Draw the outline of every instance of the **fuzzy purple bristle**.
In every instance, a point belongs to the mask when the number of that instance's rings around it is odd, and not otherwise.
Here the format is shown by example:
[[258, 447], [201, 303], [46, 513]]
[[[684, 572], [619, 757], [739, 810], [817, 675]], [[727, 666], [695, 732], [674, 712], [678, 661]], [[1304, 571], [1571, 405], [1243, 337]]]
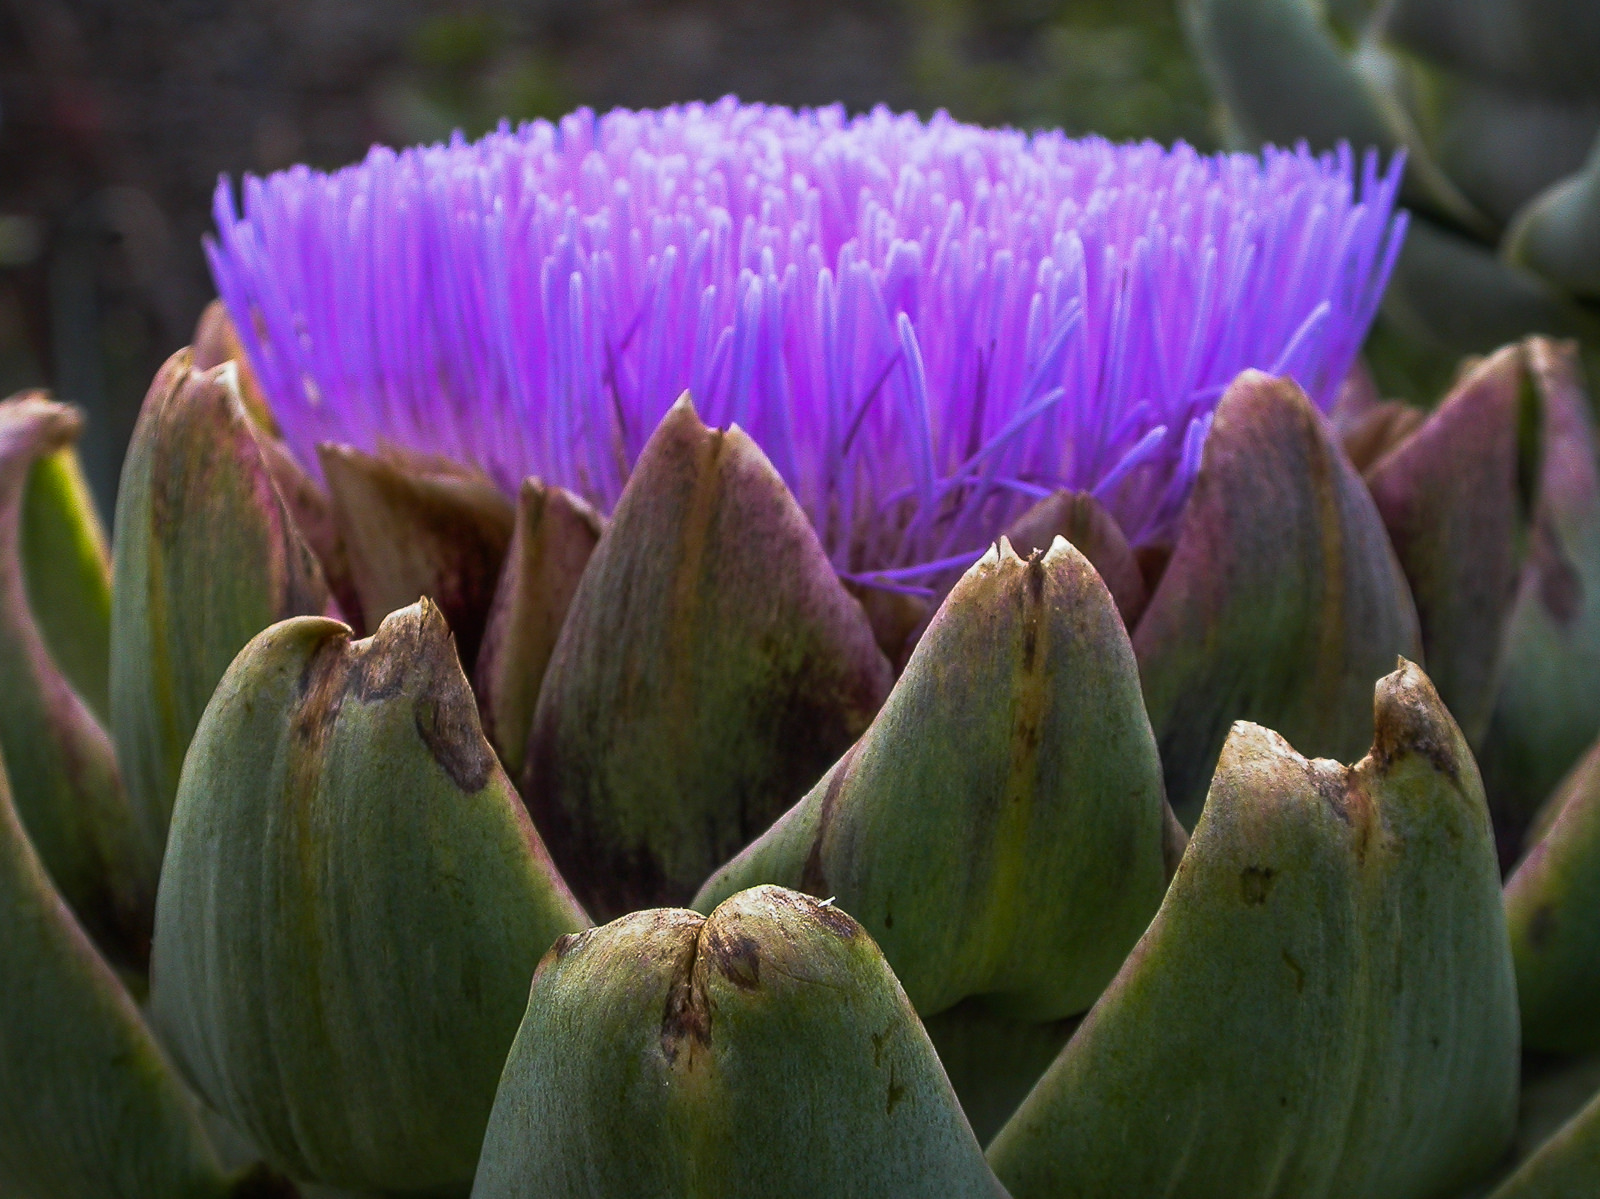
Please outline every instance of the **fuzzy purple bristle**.
[[510, 492], [528, 474], [564, 485], [609, 511], [657, 421], [685, 389], [708, 424], [739, 424], [763, 448], [807, 512], [841, 576], [911, 591], [972, 560], [1028, 504], [1062, 486], [1093, 491], [1137, 544], [1170, 538], [1224, 386], [1245, 367], [1292, 375], [1323, 408], [1331, 404], [1369, 326], [1404, 233], [1394, 204], [1401, 162], [1297, 150], [1207, 157], [1192, 149], [970, 127], [946, 117], [746, 106], [731, 100], [652, 111], [586, 112], [402, 153], [375, 147], [364, 162], [327, 175], [304, 167], [244, 181], [242, 218], [226, 179], [215, 193], [216, 238], [207, 247], [215, 280], [291, 450], [315, 473], [317, 443], [397, 444], [475, 464]]

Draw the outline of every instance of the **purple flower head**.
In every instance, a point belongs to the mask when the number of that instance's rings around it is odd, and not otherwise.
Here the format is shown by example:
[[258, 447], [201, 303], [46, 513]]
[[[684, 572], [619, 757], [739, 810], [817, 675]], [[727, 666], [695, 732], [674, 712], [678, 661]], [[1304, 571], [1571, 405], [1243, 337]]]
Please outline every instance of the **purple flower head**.
[[1320, 406], [1330, 405], [1371, 320], [1404, 232], [1393, 206], [1402, 163], [1300, 150], [1206, 157], [1192, 149], [970, 127], [947, 117], [745, 106], [730, 98], [714, 104], [571, 116], [402, 152], [375, 147], [362, 163], [328, 175], [304, 167], [244, 181], [242, 218], [225, 179], [217, 190], [211, 270], [290, 447], [314, 472], [316, 443], [397, 444], [472, 462], [510, 491], [530, 473], [567, 487], [608, 511], [657, 421], [686, 388], [708, 424], [739, 424], [761, 445], [809, 515], [842, 576], [913, 591], [973, 558], [1027, 505], [1061, 486], [1094, 491], [1137, 545], [1170, 537], [1223, 388], [1244, 367], [1293, 375]]

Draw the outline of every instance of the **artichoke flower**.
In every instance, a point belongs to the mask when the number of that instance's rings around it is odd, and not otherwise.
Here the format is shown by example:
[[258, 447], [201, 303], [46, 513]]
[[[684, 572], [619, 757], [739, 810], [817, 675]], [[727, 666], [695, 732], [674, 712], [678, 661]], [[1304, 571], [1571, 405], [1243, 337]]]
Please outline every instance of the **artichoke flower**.
[[[220, 189], [211, 261], [221, 299], [153, 382], [126, 461], [109, 554], [74, 468], [75, 412], [36, 394], [0, 403], [0, 781], [0, 1192], [42, 1199], [113, 1195], [1340, 1195], [1427, 1199], [1474, 1186], [1593, 1176], [1589, 1112], [1523, 1154], [1518, 1047], [1581, 1055], [1593, 1045], [1594, 740], [1600, 729], [1600, 499], [1593, 432], [1572, 347], [1534, 338], [1475, 363], [1429, 417], [1366, 394], [1354, 358], [1400, 247], [1399, 162], [1302, 151], [1219, 157], [874, 114], [766, 109], [734, 103], [591, 115], [393, 154], [327, 176], [303, 169]], [[1503, 900], [1499, 870], [1528, 848]]]
[[[1344, 140], [1408, 153], [1404, 200], [1417, 216], [1384, 306], [1385, 322], [1409, 343], [1396, 357], [1451, 361], [1464, 352], [1478, 353], [1531, 332], [1581, 336], [1590, 347], [1600, 343], [1600, 78], [1600, 12], [1587, 0], [1402, 0], [1380, 4], [1354, 0], [1183, 0], [1192, 40], [1216, 92], [1230, 140], [1242, 145], [1307, 141], [1318, 147]], [[1421, 362], [1399, 368], [1416, 376]]]

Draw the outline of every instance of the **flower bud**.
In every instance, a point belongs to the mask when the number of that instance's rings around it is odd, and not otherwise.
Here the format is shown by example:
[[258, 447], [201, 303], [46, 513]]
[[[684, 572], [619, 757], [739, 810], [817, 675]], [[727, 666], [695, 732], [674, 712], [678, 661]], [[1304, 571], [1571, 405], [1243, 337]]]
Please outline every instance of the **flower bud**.
[[1412, 121], [1397, 102], [1352, 60], [1322, 17], [1322, 10], [1291, 0], [1185, 0], [1184, 8], [1199, 57], [1227, 111], [1232, 129], [1245, 144], [1310, 142], [1314, 149], [1330, 150], [1340, 143], [1393, 149], [1404, 146], [1410, 156], [1404, 195], [1408, 202], [1447, 216], [1461, 227], [1481, 233], [1490, 228], [1488, 221], [1412, 134]]
[[528, 746], [523, 793], [561, 868], [593, 910], [607, 915], [654, 903], [687, 901], [706, 877], [798, 799], [865, 728], [890, 687], [891, 673], [861, 606], [844, 590], [807, 519], [764, 454], [740, 429], [708, 430], [686, 396], [671, 409], [646, 445], [578, 586], [541, 691]]
[[1014, 1197], [1173, 1194], [1239, 1199], [1273, 1195], [1450, 1195], [1492, 1166], [1510, 1142], [1517, 1115], [1518, 1040], [1515, 984], [1501, 909], [1495, 848], [1481, 785], [1467, 744], [1422, 671], [1405, 661], [1377, 684], [1372, 751], [1354, 767], [1303, 758], [1273, 731], [1240, 721], [1224, 748], [1206, 806], [1159, 913], [1112, 983], [989, 1151], [989, 1160]]
[[351, 643], [346, 626], [316, 617], [283, 622], [256, 637], [230, 668], [198, 729], [183, 774], [158, 901], [152, 979], [153, 1017], [202, 1095], [292, 1176], [360, 1190], [415, 1190], [470, 1181], [496, 1085], [539, 956], [557, 935], [586, 925], [477, 725], [476, 706], [438, 609], [426, 600], [389, 616], [370, 640]]
[[1593, 147], [1583, 168], [1547, 190], [1519, 212], [1506, 237], [1505, 254], [1509, 261], [1528, 268], [1588, 300], [1600, 299], [1600, 144]]
[[[82, 545], [94, 529], [53, 485], [60, 480], [59, 456], [76, 437], [81, 420], [75, 411], [35, 394], [0, 403], [0, 680], [0, 744], [15, 788], [20, 817], [57, 887], [103, 948], [124, 964], [143, 967], [160, 856], [136, 819], [120, 781], [113, 749], [100, 723], [55, 659], [38, 616], [41, 601], [60, 604], [50, 615], [58, 645], [74, 624], [87, 625], [85, 642], [74, 659], [79, 679], [95, 680], [93, 652], [96, 604], [93, 547]], [[60, 546], [57, 554], [28, 553], [28, 539], [50, 533], [81, 536]]]
[[729, 899], [707, 918], [685, 910], [646, 910], [559, 942], [541, 962], [495, 1105], [474, 1190], [475, 1199], [538, 1195], [554, 1199], [664, 1199], [703, 1194], [726, 1199], [860, 1195], [954, 1199], [1002, 1196], [910, 1005], [866, 931], [840, 909], [777, 887], [761, 887]]
[[1364, 474], [1382, 457], [1410, 436], [1427, 419], [1428, 413], [1417, 406], [1401, 401], [1381, 399], [1376, 381], [1359, 359], [1342, 386], [1337, 400], [1328, 415], [1346, 455], [1357, 471]]
[[1302, 138], [1323, 150], [1344, 139], [1360, 146], [1395, 147], [1397, 140], [1379, 100], [1345, 62], [1338, 46], [1321, 26], [1315, 13], [1289, 0], [1187, 0], [1184, 6], [1197, 50], [1240, 133], [1251, 142], [1290, 144]]
[[254, 428], [237, 393], [235, 367], [229, 363], [201, 373], [192, 368], [190, 350], [181, 350], [162, 366], [146, 399], [124, 464], [114, 527], [110, 681], [112, 726], [123, 777], [147, 837], [158, 847], [163, 844], [185, 750], [207, 701], [232, 659], [253, 635], [285, 616], [321, 612], [327, 600], [322, 572], [302, 539], [266, 467]]
[[1370, 688], [1399, 655], [1420, 656], [1416, 609], [1371, 497], [1333, 439], [1325, 421], [1293, 382], [1247, 370], [1230, 385], [1217, 409], [1195, 485], [1184, 510], [1174, 551], [1133, 635], [1149, 714], [1162, 754], [1169, 797], [1180, 820], [1192, 826], [1231, 722], [1244, 718], [1271, 726], [1308, 753], [1349, 759], [1361, 754], [1370, 726]]

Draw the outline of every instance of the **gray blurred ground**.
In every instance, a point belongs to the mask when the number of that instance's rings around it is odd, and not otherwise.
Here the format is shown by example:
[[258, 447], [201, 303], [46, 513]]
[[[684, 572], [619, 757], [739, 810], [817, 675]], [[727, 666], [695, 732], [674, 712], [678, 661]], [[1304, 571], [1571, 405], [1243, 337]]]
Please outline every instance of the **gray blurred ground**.
[[855, 111], [881, 103], [992, 123], [1210, 142], [1205, 88], [1187, 54], [1171, 0], [538, 0], [469, 4], [430, 0], [0, 0], [0, 396], [23, 386], [49, 386], [91, 412], [84, 453], [102, 505], [110, 505], [120, 456], [147, 382], [165, 355], [184, 343], [211, 291], [199, 245], [218, 173], [266, 172], [303, 161], [330, 168], [357, 158], [375, 141], [402, 144], [487, 129], [499, 119], [557, 115], [573, 107], [649, 106], [726, 94], [797, 105], [842, 102]]

